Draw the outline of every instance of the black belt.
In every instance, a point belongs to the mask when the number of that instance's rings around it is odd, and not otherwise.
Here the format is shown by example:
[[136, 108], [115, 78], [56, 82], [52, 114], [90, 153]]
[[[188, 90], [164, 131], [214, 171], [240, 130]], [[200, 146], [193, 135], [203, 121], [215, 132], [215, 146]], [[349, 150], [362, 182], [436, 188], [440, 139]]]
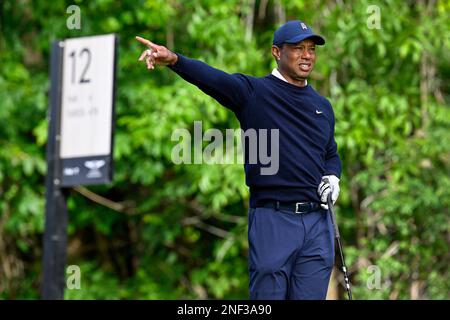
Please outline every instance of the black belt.
[[270, 202], [258, 203], [257, 202], [256, 207], [271, 208], [276, 210], [280, 210], [289, 211], [295, 214], [303, 214], [318, 210], [320, 208], [320, 204], [316, 202], [290, 202], [268, 201]]

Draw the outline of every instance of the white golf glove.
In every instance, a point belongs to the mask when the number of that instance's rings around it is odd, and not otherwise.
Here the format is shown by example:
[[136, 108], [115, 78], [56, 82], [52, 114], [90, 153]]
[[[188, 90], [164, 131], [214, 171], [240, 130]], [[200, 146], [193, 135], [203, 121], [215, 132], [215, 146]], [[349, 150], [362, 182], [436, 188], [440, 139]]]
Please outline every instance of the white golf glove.
[[339, 195], [340, 190], [339, 185], [339, 183], [340, 179], [334, 175], [325, 175], [327, 176], [323, 176], [321, 182], [318, 187], [318, 192], [320, 199], [322, 208], [328, 210], [328, 209], [327, 201], [328, 195], [331, 191], [333, 205], [335, 203]]

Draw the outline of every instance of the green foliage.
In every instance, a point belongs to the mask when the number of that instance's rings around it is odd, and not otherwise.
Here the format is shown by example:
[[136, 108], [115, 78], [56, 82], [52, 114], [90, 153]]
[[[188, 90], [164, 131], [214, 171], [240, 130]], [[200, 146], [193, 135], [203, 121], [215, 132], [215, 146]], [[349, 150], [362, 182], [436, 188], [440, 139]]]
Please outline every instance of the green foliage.
[[[267, 75], [275, 65], [270, 53], [271, 38], [284, 12], [287, 19], [303, 19], [326, 37], [327, 44], [317, 49], [318, 60], [310, 81], [317, 90], [331, 100], [336, 116], [336, 137], [344, 168], [337, 211], [355, 295], [359, 299], [449, 299], [449, 291], [450, 123], [449, 98], [450, 60], [449, 1], [405, 3], [393, 0], [340, 2], [322, 0], [310, 1], [267, 1], [256, 1], [254, 11], [245, 0], [220, 1], [216, 0], [74, 1], [81, 9], [81, 30], [69, 30], [66, 25], [68, 1], [5, 1], [0, 2], [0, 228], [0, 298], [39, 298], [44, 218], [45, 144], [47, 137], [48, 65], [51, 40], [115, 32], [120, 37], [115, 148], [115, 175], [113, 184], [88, 188], [115, 204], [96, 203], [86, 197], [82, 190], [71, 190], [68, 204], [70, 212], [68, 262], [81, 268], [81, 290], [66, 290], [66, 299], [146, 299], [247, 298], [247, 220], [248, 196], [242, 165], [174, 165], [171, 159], [173, 130], [179, 127], [193, 131], [193, 121], [203, 120], [203, 128], [239, 128], [232, 113], [166, 68], [159, 68], [150, 74], [136, 61], [143, 49], [133, 38], [140, 35], [190, 57], [200, 59], [229, 73], [240, 72], [256, 76]], [[367, 28], [367, 7], [377, 4], [381, 13], [381, 29]], [[381, 276], [379, 288], [369, 289], [367, 284], [373, 280], [370, 265], [378, 266]], [[254, 14], [252, 28], [246, 26], [247, 16]]]

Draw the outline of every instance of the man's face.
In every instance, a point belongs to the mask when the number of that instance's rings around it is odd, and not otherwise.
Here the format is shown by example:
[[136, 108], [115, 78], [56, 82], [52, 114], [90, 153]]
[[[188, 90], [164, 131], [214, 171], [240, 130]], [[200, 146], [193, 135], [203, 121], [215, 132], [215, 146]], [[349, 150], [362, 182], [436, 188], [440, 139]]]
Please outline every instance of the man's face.
[[294, 80], [299, 81], [305, 80], [310, 74], [314, 66], [316, 60], [315, 47], [314, 41], [310, 39], [306, 39], [296, 44], [284, 44], [281, 49], [277, 47], [273, 48], [273, 53], [278, 62], [278, 68]]

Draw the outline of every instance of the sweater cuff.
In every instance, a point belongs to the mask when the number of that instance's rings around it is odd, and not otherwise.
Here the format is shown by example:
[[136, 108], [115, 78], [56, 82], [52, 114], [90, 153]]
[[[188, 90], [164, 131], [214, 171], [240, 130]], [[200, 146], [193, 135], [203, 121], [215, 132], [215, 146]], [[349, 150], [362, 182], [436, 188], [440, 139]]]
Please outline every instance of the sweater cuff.
[[167, 67], [173, 70], [178, 70], [181, 65], [182, 67], [183, 62], [185, 62], [181, 60], [185, 60], [185, 57], [178, 53], [174, 52], [177, 56], [178, 58], [176, 62], [172, 65], [167, 65]]
[[324, 176], [329, 175], [333, 175], [337, 177], [339, 179], [341, 178], [339, 173], [332, 171], [325, 171]]

